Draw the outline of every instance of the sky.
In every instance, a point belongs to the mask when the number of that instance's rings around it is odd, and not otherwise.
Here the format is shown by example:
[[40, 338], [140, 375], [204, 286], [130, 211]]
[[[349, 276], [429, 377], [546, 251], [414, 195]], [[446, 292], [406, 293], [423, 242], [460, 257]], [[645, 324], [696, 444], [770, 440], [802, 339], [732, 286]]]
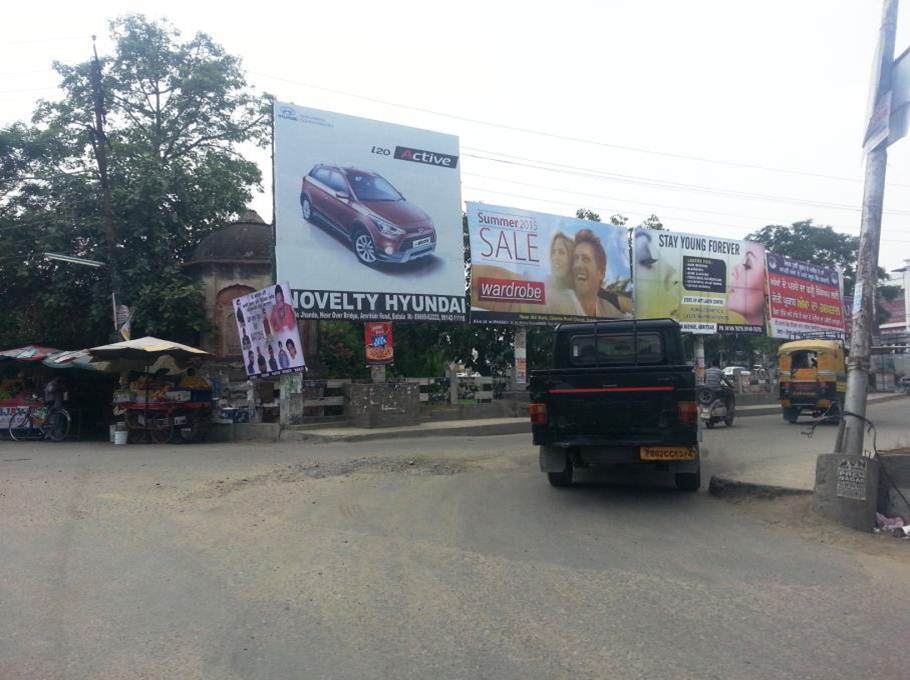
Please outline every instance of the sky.
[[[91, 54], [91, 34], [99, 35], [99, 53], [111, 51], [106, 22], [128, 11], [169, 20], [187, 36], [202, 30], [242, 59], [253, 89], [296, 104], [455, 134], [461, 139], [462, 199], [568, 215], [585, 206], [606, 217], [621, 212], [634, 224], [655, 212], [671, 230], [737, 239], [767, 224], [785, 224], [809, 218], [845, 234], [859, 234], [864, 169], [861, 142], [865, 128], [871, 66], [882, 14], [878, 0], [650, 1], [481, 2], [435, 3], [402, 1], [250, 5], [162, 0], [140, 2], [96, 0], [90, 3], [17, 3], [4, 8], [5, 39], [0, 44], [0, 126], [29, 117], [36, 99], [56, 97], [51, 61], [81, 62]], [[893, 270], [910, 257], [910, 139], [890, 147], [880, 265]], [[263, 169], [264, 184], [252, 205], [267, 221], [271, 218], [271, 170], [268, 152], [248, 149]], [[898, 21], [897, 54], [910, 46], [910, 6]]]

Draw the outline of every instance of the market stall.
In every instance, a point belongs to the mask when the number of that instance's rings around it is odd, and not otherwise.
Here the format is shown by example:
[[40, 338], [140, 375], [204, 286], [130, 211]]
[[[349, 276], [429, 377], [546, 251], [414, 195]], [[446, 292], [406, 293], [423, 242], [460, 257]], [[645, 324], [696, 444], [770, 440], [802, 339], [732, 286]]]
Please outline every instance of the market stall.
[[[7, 432], [14, 417], [18, 428], [30, 428], [33, 424], [30, 419], [21, 417], [28, 412], [46, 407], [48, 392], [54, 394], [59, 401], [58, 406], [65, 407], [70, 421], [67, 427], [69, 437], [82, 438], [103, 432], [107, 429], [108, 409], [104, 405], [109, 404], [112, 382], [109, 376], [103, 373], [100, 366], [92, 365], [87, 350], [65, 351], [37, 345], [29, 345], [0, 352], [0, 432]], [[52, 383], [53, 389], [47, 390]]]
[[185, 345], [152, 337], [146, 337], [88, 349], [94, 363], [106, 362], [109, 370], [120, 372], [119, 386], [113, 393], [113, 413], [118, 428], [127, 430], [129, 441], [149, 441], [154, 443], [175, 442], [193, 442], [203, 439], [212, 415], [212, 388], [208, 381], [196, 374], [195, 363], [209, 354], [202, 350]]
[[47, 347], [29, 345], [27, 346], [0, 351], [0, 431], [6, 433], [13, 417], [42, 404], [38, 396], [46, 380], [41, 369], [41, 363], [44, 359], [59, 350]]

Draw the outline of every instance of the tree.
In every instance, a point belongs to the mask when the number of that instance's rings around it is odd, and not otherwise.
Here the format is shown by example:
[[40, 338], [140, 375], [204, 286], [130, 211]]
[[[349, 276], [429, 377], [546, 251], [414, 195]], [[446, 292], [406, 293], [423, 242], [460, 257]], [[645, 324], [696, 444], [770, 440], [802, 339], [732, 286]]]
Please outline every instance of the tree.
[[831, 226], [816, 226], [810, 218], [787, 226], [781, 225], [768, 225], [757, 231], [750, 234], [745, 238], [764, 244], [769, 251], [795, 259], [830, 267], [841, 267], [844, 272], [845, 291], [852, 292], [855, 280], [856, 260], [859, 242], [859, 238], [836, 233]]
[[601, 221], [600, 215], [592, 210], [584, 208], [579, 208], [576, 212], [576, 218], [581, 219], [597, 222]]
[[[106, 140], [112, 188], [117, 259], [138, 331], [192, 342], [204, 319], [202, 294], [183, 271], [183, 265], [201, 239], [244, 209], [262, 178], [256, 164], [239, 156], [239, 144], [268, 142], [268, 100], [250, 94], [239, 61], [201, 32], [186, 41], [169, 22], [153, 22], [139, 15], [128, 15], [110, 23], [115, 53], [102, 61]], [[109, 281], [104, 271], [44, 262], [39, 253], [52, 249], [101, 260], [107, 260], [95, 153], [96, 136], [90, 62], [71, 65], [55, 63], [64, 95], [58, 100], [39, 102], [30, 125], [18, 123], [0, 134], [0, 251], [12, 254], [0, 263], [0, 307], [0, 345], [40, 340], [64, 346], [83, 346], [107, 339], [112, 325]], [[18, 178], [10, 191], [7, 171], [12, 167]]]
[[639, 226], [643, 228], [651, 229], [656, 230], [664, 230], [665, 228], [661, 220], [657, 215], [652, 213], [649, 217], [642, 221]]
[[610, 217], [609, 221], [611, 225], [618, 226], [625, 226], [628, 220], [628, 217], [619, 213], [616, 213]]
[[[859, 246], [859, 237], [846, 235], [835, 232], [831, 226], [816, 226], [811, 219], [792, 223], [788, 226], [780, 225], [768, 225], [745, 238], [763, 243], [769, 251], [795, 259], [829, 267], [840, 267], [844, 274], [844, 295], [852, 296], [855, 284], [857, 257]], [[892, 300], [900, 293], [897, 287], [878, 283], [877, 288], [877, 314], [879, 323], [886, 321], [889, 313], [881, 306], [881, 300]], [[878, 274], [878, 282], [887, 281], [887, 272], [879, 267]]]

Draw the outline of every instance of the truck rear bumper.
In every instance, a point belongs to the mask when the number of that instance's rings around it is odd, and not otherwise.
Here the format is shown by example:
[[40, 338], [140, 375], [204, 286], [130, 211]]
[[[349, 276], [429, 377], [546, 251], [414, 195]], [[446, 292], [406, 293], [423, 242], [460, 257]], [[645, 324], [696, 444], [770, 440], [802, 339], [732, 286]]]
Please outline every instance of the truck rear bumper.
[[700, 465], [700, 456], [696, 446], [696, 457], [692, 460], [678, 460], [646, 461], [641, 459], [640, 446], [539, 446], [539, 464], [542, 472], [561, 472], [566, 469], [566, 461], [571, 460], [575, 467], [646, 466], [676, 472], [696, 472]]

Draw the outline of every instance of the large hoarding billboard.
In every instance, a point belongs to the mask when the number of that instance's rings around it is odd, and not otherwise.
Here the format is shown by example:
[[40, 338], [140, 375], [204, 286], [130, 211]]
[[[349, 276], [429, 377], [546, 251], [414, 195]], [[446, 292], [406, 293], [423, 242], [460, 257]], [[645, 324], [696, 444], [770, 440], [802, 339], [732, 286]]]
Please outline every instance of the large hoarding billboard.
[[706, 334], [723, 333], [743, 333], [762, 334], [765, 330], [765, 248], [759, 243], [641, 228], [634, 231], [633, 259], [635, 282], [636, 313], [638, 318], [668, 317], [679, 321], [686, 332]]
[[622, 227], [515, 208], [467, 202], [467, 213], [471, 247], [471, 318], [477, 323], [508, 323], [531, 325], [594, 318], [606, 319], [631, 318], [634, 310], [628, 250], [628, 230]]
[[463, 321], [465, 317], [465, 283], [458, 138], [450, 135], [275, 102], [274, 113], [274, 155], [277, 277], [290, 283], [294, 308], [300, 318], [314, 319]]
[[845, 323], [841, 275], [837, 270], [792, 259], [771, 253], [767, 253], [769, 316], [770, 325], [769, 333], [772, 337], [788, 339], [803, 337], [807, 334], [820, 332], [844, 335]]
[[278, 284], [234, 299], [234, 312], [243, 355], [243, 362], [249, 378], [261, 378], [306, 370], [303, 346], [300, 337], [296, 315], [290, 303], [290, 292], [288, 284]]

